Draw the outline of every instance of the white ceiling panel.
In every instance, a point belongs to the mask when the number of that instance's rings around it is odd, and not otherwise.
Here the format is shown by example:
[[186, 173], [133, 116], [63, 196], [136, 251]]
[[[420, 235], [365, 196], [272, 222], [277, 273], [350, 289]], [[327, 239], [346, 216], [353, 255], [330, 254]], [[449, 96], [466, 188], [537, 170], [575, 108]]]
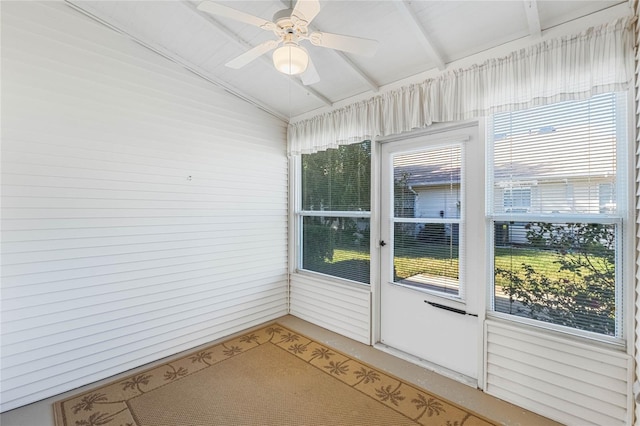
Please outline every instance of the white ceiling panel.
[[339, 2], [328, 2], [325, 10], [315, 20], [323, 31], [350, 35], [377, 40], [379, 44], [378, 50], [374, 57], [369, 58], [353, 54], [348, 55], [354, 63], [364, 70], [381, 86], [410, 76], [434, 67], [435, 63], [426, 53], [420, 43], [412, 33], [407, 31], [408, 24], [398, 10], [393, 1], [367, 1]]
[[[446, 70], [449, 63], [511, 41], [529, 38], [534, 42], [547, 30], [586, 16], [598, 24], [597, 16], [605, 15], [609, 18], [631, 14], [627, 0], [518, 0], [496, 1], [474, 0], [461, 1], [399, 0], [319, 0], [320, 10], [309, 26], [309, 33], [317, 31], [377, 40], [379, 45], [374, 56], [368, 57], [311, 45], [310, 40], [300, 40], [300, 45], [307, 49], [321, 80], [305, 87], [299, 77], [282, 74], [273, 67], [271, 51], [259, 57], [240, 69], [227, 68], [226, 63], [265, 41], [280, 39], [274, 32], [223, 16], [209, 14], [198, 10], [199, 0], [176, 0], [162, 1], [66, 0], [70, 5], [94, 18], [128, 35], [140, 43], [192, 70], [212, 82], [286, 120], [355, 96], [375, 95], [379, 88], [435, 69]], [[237, 1], [229, 0], [211, 1], [271, 22], [276, 12], [297, 3], [286, 0]]]
[[444, 55], [447, 62], [454, 61], [486, 49], [529, 35], [528, 26], [523, 1], [430, 1], [426, 2], [413, 2], [418, 16], [430, 33], [436, 46]]
[[543, 29], [548, 29], [572, 20], [595, 13], [616, 5], [621, 1], [613, 0], [595, 1], [591, 0], [581, 1], [582, 0], [567, 1], [545, 0], [539, 0], [537, 1], [540, 18]]

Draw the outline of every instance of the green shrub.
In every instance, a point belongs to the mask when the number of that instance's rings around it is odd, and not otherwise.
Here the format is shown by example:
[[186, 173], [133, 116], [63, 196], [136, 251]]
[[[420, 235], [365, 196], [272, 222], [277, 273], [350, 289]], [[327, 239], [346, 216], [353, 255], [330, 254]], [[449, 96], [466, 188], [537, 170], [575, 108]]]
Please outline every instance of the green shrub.
[[502, 290], [508, 295], [510, 313], [527, 316], [534, 319], [608, 335], [615, 335], [615, 225], [578, 223], [558, 224], [536, 222], [527, 225], [527, 239], [530, 245], [541, 253], [554, 253], [553, 267], [547, 263], [524, 263], [510, 268], [496, 267], [495, 271], [496, 281], [502, 281]]
[[303, 267], [306, 268], [324, 263], [324, 262], [333, 260], [336, 232], [331, 226], [331, 223], [322, 223], [322, 218], [312, 217], [307, 217], [303, 229]]

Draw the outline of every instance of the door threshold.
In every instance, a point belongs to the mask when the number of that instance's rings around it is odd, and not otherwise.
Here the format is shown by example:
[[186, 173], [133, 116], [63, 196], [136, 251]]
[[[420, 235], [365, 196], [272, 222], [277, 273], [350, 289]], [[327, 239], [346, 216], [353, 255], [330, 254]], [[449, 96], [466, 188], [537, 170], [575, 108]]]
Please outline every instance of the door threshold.
[[426, 369], [474, 388], [478, 389], [478, 380], [441, 366], [418, 357], [405, 352], [382, 343], [378, 342], [373, 345], [374, 348], [404, 360], [420, 366]]

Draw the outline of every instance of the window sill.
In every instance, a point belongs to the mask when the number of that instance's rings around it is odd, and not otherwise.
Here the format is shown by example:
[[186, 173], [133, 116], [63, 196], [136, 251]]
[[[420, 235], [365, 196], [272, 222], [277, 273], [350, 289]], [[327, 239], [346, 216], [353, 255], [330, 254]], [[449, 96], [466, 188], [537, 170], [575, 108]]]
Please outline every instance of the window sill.
[[356, 289], [361, 290], [371, 291], [371, 287], [370, 284], [363, 283], [351, 280], [339, 278], [324, 274], [311, 271], [303, 270], [296, 270], [290, 274], [291, 279], [295, 279], [295, 277], [300, 277], [306, 280], [315, 281], [327, 284], [337, 285]]

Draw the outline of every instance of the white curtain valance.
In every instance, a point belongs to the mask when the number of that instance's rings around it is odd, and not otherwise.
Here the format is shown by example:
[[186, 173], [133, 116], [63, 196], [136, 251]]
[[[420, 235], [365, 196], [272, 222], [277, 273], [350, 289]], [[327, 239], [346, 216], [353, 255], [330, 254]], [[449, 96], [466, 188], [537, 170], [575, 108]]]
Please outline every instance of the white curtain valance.
[[380, 136], [387, 136], [425, 127], [435, 122], [448, 122], [466, 120], [495, 113], [519, 109], [566, 100], [583, 99], [604, 92], [626, 90], [633, 79], [633, 35], [634, 17], [627, 17], [602, 26], [590, 28], [580, 34], [549, 40], [514, 52], [503, 58], [488, 60], [479, 65], [447, 72], [438, 77], [397, 89], [354, 104], [289, 125], [288, 130], [289, 154], [311, 153]]

